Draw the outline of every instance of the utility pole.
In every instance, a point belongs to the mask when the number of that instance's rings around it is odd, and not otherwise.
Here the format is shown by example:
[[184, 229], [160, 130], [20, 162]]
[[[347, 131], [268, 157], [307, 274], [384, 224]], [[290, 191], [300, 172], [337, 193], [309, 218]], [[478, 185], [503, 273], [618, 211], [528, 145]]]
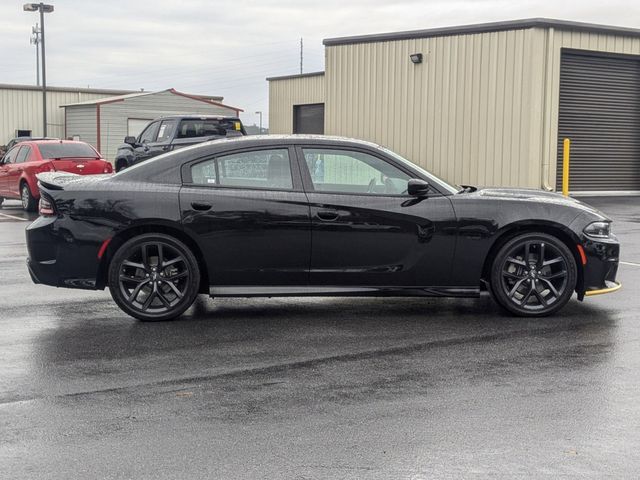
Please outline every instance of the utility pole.
[[45, 34], [44, 13], [50, 13], [54, 11], [54, 5], [46, 4], [42, 3], [27, 3], [23, 5], [23, 10], [29, 12], [39, 12], [40, 16], [40, 40], [42, 52], [42, 71], [43, 115], [43, 137], [47, 137], [47, 121], [46, 88], [46, 71], [45, 48]]
[[263, 112], [261, 111], [256, 111], [255, 114], [259, 115], [259, 122], [260, 134], [262, 134], [263, 133], [262, 128], [263, 123], [262, 122]]
[[32, 35], [30, 39], [30, 44], [35, 45], [36, 49], [36, 82], [37, 86], [40, 86], [40, 35], [41, 33], [37, 22], [36, 25], [32, 27]]
[[303, 72], [303, 39], [301, 36], [300, 41], [300, 74], [304, 73]]

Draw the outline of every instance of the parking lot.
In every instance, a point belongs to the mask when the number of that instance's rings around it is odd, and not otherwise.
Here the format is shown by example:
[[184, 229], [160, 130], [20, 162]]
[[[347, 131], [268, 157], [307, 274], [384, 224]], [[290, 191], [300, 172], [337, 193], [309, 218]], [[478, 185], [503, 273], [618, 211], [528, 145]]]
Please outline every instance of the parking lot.
[[536, 320], [508, 317], [487, 296], [477, 300], [443, 299], [199, 299], [181, 320], [150, 325], [132, 320], [117, 308], [107, 291], [87, 292], [33, 285], [27, 272], [24, 230], [30, 219], [15, 202], [6, 202], [0, 213], [0, 476], [7, 478], [259, 478], [306, 479], [532, 477], [635, 478], [640, 470], [640, 340], [638, 283], [640, 279], [640, 197], [586, 199], [615, 219], [614, 230], [623, 246], [619, 277], [625, 287], [618, 293], [571, 302], [557, 317]]

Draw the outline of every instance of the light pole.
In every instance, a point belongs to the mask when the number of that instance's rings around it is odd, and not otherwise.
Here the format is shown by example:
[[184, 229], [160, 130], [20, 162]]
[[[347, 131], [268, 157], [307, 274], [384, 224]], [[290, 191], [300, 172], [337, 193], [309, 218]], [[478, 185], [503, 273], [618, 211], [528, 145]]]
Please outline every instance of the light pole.
[[40, 57], [39, 53], [40, 45], [40, 30], [37, 22], [36, 25], [32, 27], [32, 35], [30, 39], [30, 44], [35, 45], [36, 49], [36, 76], [37, 86], [40, 86]]
[[41, 56], [42, 60], [42, 82], [43, 104], [43, 137], [47, 137], [47, 119], [46, 96], [46, 72], [45, 49], [45, 34], [44, 13], [50, 13], [54, 11], [54, 6], [49, 4], [39, 3], [27, 3], [23, 5], [23, 10], [29, 12], [34, 12], [39, 11], [40, 15], [40, 39], [42, 54]]
[[261, 135], [263, 133], [262, 128], [262, 118], [263, 112], [261, 111], [256, 111], [255, 114], [259, 115], [259, 130]]

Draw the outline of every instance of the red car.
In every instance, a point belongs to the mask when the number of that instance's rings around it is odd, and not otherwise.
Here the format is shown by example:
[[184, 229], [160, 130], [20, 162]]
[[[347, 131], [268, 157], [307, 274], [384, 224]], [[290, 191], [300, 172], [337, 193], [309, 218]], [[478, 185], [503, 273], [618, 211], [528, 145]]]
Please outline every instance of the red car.
[[35, 211], [40, 194], [37, 183], [36, 174], [55, 171], [64, 171], [83, 175], [112, 173], [112, 165], [103, 159], [100, 154], [93, 147], [86, 143], [77, 141], [53, 140], [24, 141], [15, 145], [6, 153], [0, 162], [0, 206], [4, 199], [21, 199], [24, 210]]

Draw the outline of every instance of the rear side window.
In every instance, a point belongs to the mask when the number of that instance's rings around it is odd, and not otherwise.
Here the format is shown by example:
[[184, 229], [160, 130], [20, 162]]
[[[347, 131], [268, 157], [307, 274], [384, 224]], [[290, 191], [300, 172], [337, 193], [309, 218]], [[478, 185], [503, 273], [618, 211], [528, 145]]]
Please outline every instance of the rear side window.
[[177, 138], [187, 138], [207, 136], [229, 136], [242, 134], [242, 125], [239, 120], [219, 119], [186, 119], [181, 121], [177, 134]]
[[288, 149], [270, 149], [233, 154], [219, 157], [215, 159], [202, 162], [191, 167], [192, 183], [200, 185], [216, 185], [236, 187], [291, 190], [293, 186]]
[[22, 163], [26, 161], [32, 149], [28, 146], [22, 146], [17, 156], [16, 155], [15, 163]]
[[98, 158], [99, 156], [93, 148], [87, 144], [83, 143], [50, 143], [45, 143], [37, 145], [43, 159], [72, 158]]

